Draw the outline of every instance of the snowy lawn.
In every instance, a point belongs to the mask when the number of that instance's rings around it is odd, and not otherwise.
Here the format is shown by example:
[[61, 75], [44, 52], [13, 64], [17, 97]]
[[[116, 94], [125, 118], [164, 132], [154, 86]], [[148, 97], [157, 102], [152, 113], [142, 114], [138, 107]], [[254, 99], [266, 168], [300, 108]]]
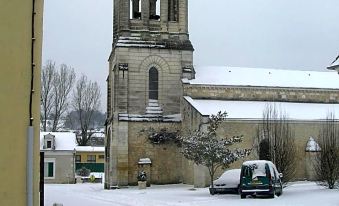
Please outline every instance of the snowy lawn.
[[240, 206], [244, 205], [259, 206], [269, 206], [273, 205], [288, 206], [308, 206], [313, 205], [318, 206], [339, 206], [339, 189], [329, 190], [319, 186], [312, 182], [297, 182], [285, 188], [283, 195], [274, 199], [262, 198], [254, 198], [240, 199], [240, 195], [231, 195], [227, 194], [210, 196], [208, 188], [199, 189], [195, 189], [190, 185], [184, 185], [182, 184], [157, 186], [153, 185], [145, 190], [140, 190], [136, 187], [131, 187], [123, 189], [113, 190], [104, 190], [102, 184], [90, 184], [92, 183], [69, 185], [55, 185], [51, 184], [45, 185], [45, 206], [51, 206], [55, 203], [63, 203], [64, 206], [73, 206], [77, 205], [86, 206], [162, 206], [214, 206], [235, 205]]

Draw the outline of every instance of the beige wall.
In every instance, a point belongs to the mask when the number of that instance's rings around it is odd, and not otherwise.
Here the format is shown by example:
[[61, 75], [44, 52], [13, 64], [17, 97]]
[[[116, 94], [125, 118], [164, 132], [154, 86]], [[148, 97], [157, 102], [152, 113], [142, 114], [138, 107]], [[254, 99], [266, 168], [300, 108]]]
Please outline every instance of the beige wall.
[[[0, 125], [1, 129], [0, 164], [0, 205], [9, 205], [22, 206], [26, 205], [26, 159], [27, 129], [29, 125], [29, 104], [31, 73], [31, 31], [32, 1], [12, 0], [1, 0], [0, 5], [0, 55], [1, 59], [0, 64]], [[43, 0], [36, 0], [36, 16], [35, 27], [36, 39], [34, 49], [34, 61], [36, 65], [34, 75], [34, 88], [35, 92], [33, 96], [34, 138], [34, 205], [38, 205], [39, 161], [39, 129], [40, 83], [41, 53], [42, 35], [42, 22]]]
[[[148, 103], [148, 87], [149, 69], [152, 67], [156, 67], [159, 73], [159, 103], [163, 110], [165, 115], [170, 114], [176, 114], [180, 112], [180, 99], [182, 95], [181, 76], [182, 78], [182, 66], [191, 65], [193, 60], [193, 52], [190, 51], [159, 49], [137, 48], [116, 48], [110, 62], [111, 67], [109, 79], [111, 88], [109, 96], [109, 104], [112, 108], [109, 109], [118, 112], [124, 112], [132, 114], [144, 114]], [[122, 71], [118, 69], [120, 63], [128, 63], [128, 71]], [[112, 111], [108, 112], [112, 115]]]
[[[321, 126], [321, 122], [311, 121], [291, 121], [295, 134], [296, 152], [296, 162], [297, 160], [295, 178], [296, 180], [313, 179], [313, 172], [309, 171], [312, 167], [310, 155], [314, 155], [305, 152], [307, 142], [310, 137], [318, 138], [319, 130]], [[243, 135], [244, 138], [242, 143], [234, 145], [234, 147], [248, 148], [252, 148], [257, 127], [260, 121], [238, 120], [227, 120], [219, 126], [218, 132], [219, 136], [226, 137], [231, 137], [237, 135]], [[182, 102], [183, 114], [183, 131], [192, 130], [196, 130], [201, 122], [206, 121], [205, 118], [185, 101]], [[210, 184], [207, 180], [205, 183], [196, 184], [195, 177], [204, 177], [207, 175], [200, 169], [194, 168], [194, 164], [184, 159], [183, 164], [183, 177], [185, 183], [194, 184], [197, 186], [206, 186]], [[258, 159], [254, 151], [249, 157], [239, 160], [231, 165], [231, 168], [240, 168], [243, 161], [254, 159]], [[217, 176], [221, 175], [222, 171], [221, 169], [216, 175]]]
[[156, 184], [164, 184], [177, 183], [181, 181], [181, 177], [182, 173], [180, 168], [182, 167], [181, 162], [181, 157], [182, 157], [176, 144], [172, 143], [160, 144], [153, 144], [148, 141], [147, 137], [148, 133], [146, 132], [140, 132], [142, 129], [146, 130], [151, 127], [158, 131], [163, 128], [167, 128], [169, 132], [170, 131], [174, 131], [180, 130], [180, 123], [129, 123], [129, 139], [128, 143], [129, 147], [128, 162], [128, 166], [129, 184], [137, 184], [138, 164], [139, 158], [150, 158], [152, 162], [151, 169], [151, 174], [147, 176], [151, 178], [151, 183]]
[[81, 157], [81, 163], [87, 163], [87, 162], [88, 155], [95, 155], [96, 157], [96, 163], [102, 163], [106, 162], [104, 160], [106, 159], [102, 158], [100, 158], [98, 157], [104, 155], [104, 152], [86, 152], [78, 151], [77, 150], [76, 155], [80, 155]]
[[53, 178], [45, 178], [45, 183], [50, 183], [65, 184], [74, 183], [75, 178], [74, 163], [74, 158], [73, 151], [65, 152], [67, 151], [57, 151], [51, 152], [45, 151], [45, 161], [48, 160], [54, 161], [54, 169], [55, 173]]

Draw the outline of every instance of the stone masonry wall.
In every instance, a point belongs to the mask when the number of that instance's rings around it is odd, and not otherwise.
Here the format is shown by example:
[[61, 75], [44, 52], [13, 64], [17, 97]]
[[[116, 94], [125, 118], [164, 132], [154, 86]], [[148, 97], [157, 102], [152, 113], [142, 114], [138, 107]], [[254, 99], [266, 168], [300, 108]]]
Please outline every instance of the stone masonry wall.
[[296, 102], [319, 103], [339, 103], [339, 91], [330, 89], [315, 89], [297, 88], [293, 88], [255, 87], [218, 86], [198, 85], [194, 85], [184, 84], [184, 94], [193, 98], [213, 99], [224, 100], [232, 100], [255, 101], [269, 101]]
[[53, 179], [46, 179], [45, 177], [45, 183], [62, 184], [70, 184], [74, 183], [75, 178], [74, 169], [74, 160], [73, 153], [71, 152], [66, 153], [62, 154], [57, 152], [45, 152], [45, 159], [54, 159], [55, 162], [54, 167], [55, 174]]
[[[166, 50], [158, 49], [136, 48], [116, 48], [116, 64], [123, 63], [128, 63], [128, 71], [115, 71], [115, 81], [119, 81], [115, 92], [118, 96], [116, 104], [119, 107], [117, 111], [122, 112], [126, 112], [130, 114], [144, 114], [148, 101], [148, 81], [149, 69], [153, 67], [157, 68], [159, 75], [159, 102], [164, 111], [164, 115], [171, 114], [176, 114], [180, 113], [180, 98], [182, 95], [181, 79], [182, 75], [182, 66], [191, 65], [193, 60], [193, 55], [192, 51]], [[118, 69], [117, 66], [114, 68]]]
[[140, 158], [150, 158], [152, 162], [151, 169], [151, 174], [147, 174], [147, 177], [151, 179], [151, 184], [164, 184], [177, 183], [182, 182], [181, 160], [181, 155], [178, 148], [176, 144], [172, 143], [160, 144], [151, 144], [147, 138], [147, 132], [142, 132], [142, 130], [146, 130], [152, 127], [157, 131], [163, 128], [167, 128], [169, 132], [170, 131], [175, 131], [180, 130], [181, 124], [179, 123], [147, 123], [129, 122], [129, 157], [128, 155], [129, 163], [129, 171], [128, 169], [129, 183], [130, 185], [137, 184], [138, 162]]

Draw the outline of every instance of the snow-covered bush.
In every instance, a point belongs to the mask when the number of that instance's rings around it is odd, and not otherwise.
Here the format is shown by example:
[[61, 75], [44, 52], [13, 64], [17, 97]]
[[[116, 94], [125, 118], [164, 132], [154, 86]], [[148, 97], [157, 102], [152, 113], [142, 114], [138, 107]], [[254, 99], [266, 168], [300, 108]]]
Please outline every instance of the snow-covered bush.
[[139, 132], [144, 133], [148, 134], [147, 135], [148, 140], [153, 144], [160, 144], [172, 142], [176, 143], [178, 140], [178, 135], [179, 131], [175, 131], [175, 132], [170, 131], [166, 128], [162, 128], [159, 130], [153, 129], [155, 128], [150, 127], [148, 130], [144, 129]]
[[82, 168], [77, 170], [76, 173], [76, 174], [80, 176], [85, 177], [89, 176], [91, 172], [90, 170], [84, 167], [82, 167]]
[[145, 171], [142, 171], [138, 172], [137, 180], [140, 181], [146, 181], [147, 180], [147, 176]]
[[195, 164], [199, 165], [203, 165], [207, 167], [209, 172], [210, 178], [211, 187], [214, 187], [213, 183], [214, 175], [218, 168], [227, 168], [232, 163], [239, 159], [244, 157], [250, 154], [251, 149], [231, 149], [228, 147], [236, 143], [242, 142], [243, 136], [234, 136], [230, 138], [219, 138], [216, 133], [216, 131], [220, 125], [221, 122], [225, 120], [227, 113], [225, 112], [218, 112], [218, 115], [211, 115], [207, 133], [205, 132], [197, 131], [191, 134], [181, 138], [182, 153], [188, 160], [192, 160]]

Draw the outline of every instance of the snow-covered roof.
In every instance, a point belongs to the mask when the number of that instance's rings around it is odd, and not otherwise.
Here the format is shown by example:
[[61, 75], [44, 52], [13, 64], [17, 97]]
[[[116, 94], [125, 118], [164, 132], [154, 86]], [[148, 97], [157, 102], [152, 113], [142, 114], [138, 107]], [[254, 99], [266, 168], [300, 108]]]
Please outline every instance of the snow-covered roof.
[[92, 137], [105, 138], [105, 133], [103, 132], [94, 132], [92, 135]]
[[48, 134], [55, 136], [55, 150], [64, 151], [69, 151], [74, 150], [74, 149], [76, 145], [76, 137], [75, 133], [69, 132], [40, 132], [40, 148], [42, 151], [44, 144], [44, 136]]
[[157, 122], [161, 120], [161, 121], [166, 122], [180, 122], [181, 120], [181, 114], [164, 115], [150, 114], [144, 114], [146, 115], [138, 114], [128, 114], [120, 113], [118, 117], [120, 121], [131, 121], [140, 122], [149, 121], [147, 122], [157, 121]]
[[321, 120], [326, 119], [326, 115], [330, 112], [334, 113], [336, 117], [339, 117], [339, 104], [328, 104], [306, 103], [277, 102], [246, 101], [239, 101], [217, 100], [193, 99], [191, 97], [185, 96], [184, 99], [190, 103], [200, 114], [208, 116], [214, 114], [220, 111], [226, 111], [228, 115], [226, 119], [262, 119], [263, 115], [263, 112], [268, 105], [274, 105], [278, 111], [284, 112], [288, 115], [288, 119], [295, 120]]
[[165, 45], [160, 43], [160, 45], [158, 42], [149, 40], [148, 41], [142, 40], [143, 39], [139, 36], [140, 37], [119, 37], [119, 38], [116, 45], [118, 47], [132, 47], [149, 48], [165, 48]]
[[87, 146], [76, 146], [75, 149], [77, 152], [103, 152], [105, 151], [105, 147], [88, 146]]
[[321, 151], [321, 149], [317, 142], [315, 141], [313, 137], [310, 137], [307, 143], [306, 147], [306, 151], [309, 152], [316, 152]]
[[215, 67], [211, 66], [209, 67], [195, 67], [196, 75], [195, 79], [189, 80], [183, 78], [183, 83], [195, 84], [212, 85], [242, 86], [257, 86], [280, 87], [316, 88], [322, 88], [339, 89], [339, 75], [334, 71], [325, 71], [323, 72], [315, 71], [285, 70], [271, 69], [247, 68], [233, 67]]

